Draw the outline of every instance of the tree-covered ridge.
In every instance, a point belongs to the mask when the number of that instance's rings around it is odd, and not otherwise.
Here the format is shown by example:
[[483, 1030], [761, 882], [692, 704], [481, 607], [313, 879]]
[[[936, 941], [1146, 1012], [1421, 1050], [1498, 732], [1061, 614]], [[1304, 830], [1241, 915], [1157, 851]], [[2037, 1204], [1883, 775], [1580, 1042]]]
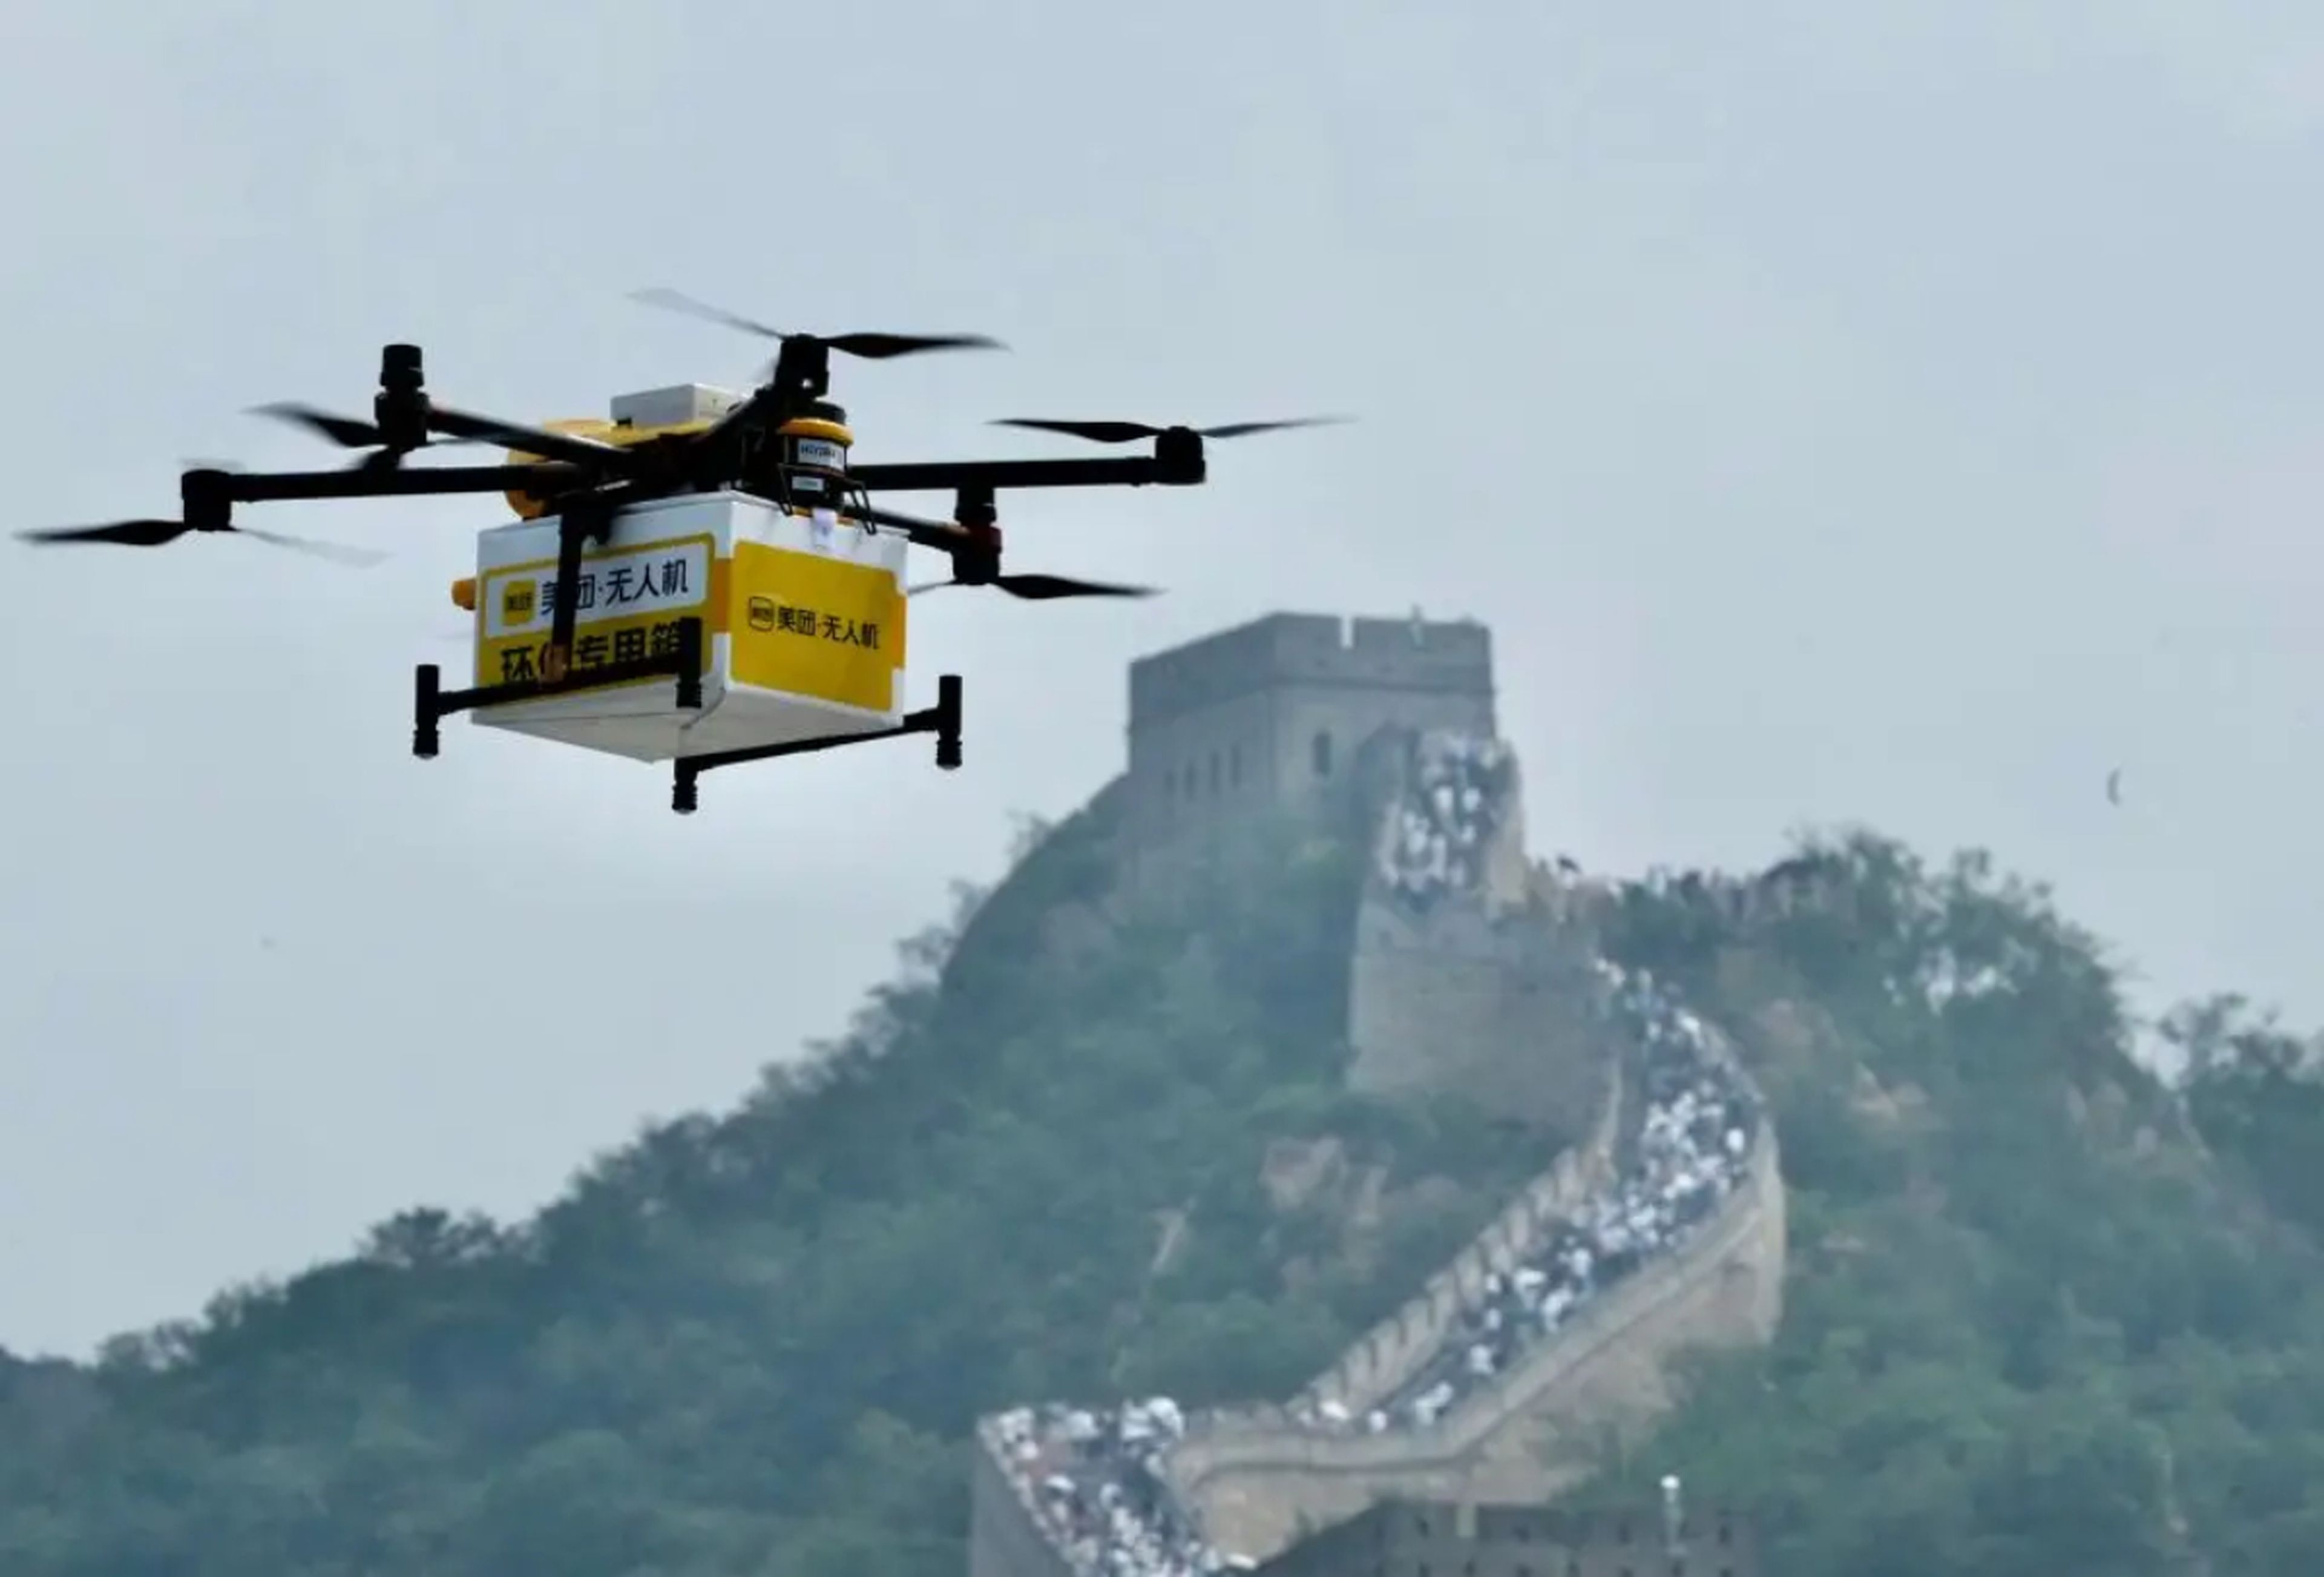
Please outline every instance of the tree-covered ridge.
[[1932, 872], [1895, 844], [1860, 835], [1810, 849], [1819, 901], [1740, 926], [1705, 887], [1630, 890], [1612, 950], [1674, 975], [1738, 1036], [1784, 1131], [1794, 1262], [1784, 1331], [1771, 1351], [1704, 1363], [1693, 1399], [1607, 1489], [1677, 1469], [1701, 1496], [1761, 1504], [1772, 1526], [1771, 1569], [1811, 1576], [2212, 1571], [2292, 1575], [2324, 1569], [2324, 1286], [2315, 1202], [2324, 1199], [2324, 1093], [2312, 1054], [2227, 1001], [2175, 1014], [2169, 1029], [2196, 1053], [2179, 1089], [2139, 1065], [2118, 982], [2092, 938], [2057, 916], [2043, 889], [1997, 876], [1980, 854]]
[[[416, 1211], [383, 1225], [357, 1254], [272, 1288], [237, 1290], [188, 1325], [116, 1343], [93, 1369], [0, 1363], [0, 1572], [29, 1577], [601, 1574], [960, 1577], [969, 1421], [1026, 1397], [1174, 1394], [1194, 1404], [1287, 1393], [1439, 1264], [1543, 1157], [1459, 1102], [1409, 1110], [1348, 1096], [1336, 1014], [1354, 844], [1289, 837], [1177, 906], [1133, 904], [1111, 888], [1107, 800], [1049, 835], [972, 919], [923, 937], [852, 1032], [806, 1071], [774, 1074], [732, 1111], [661, 1125], [598, 1163], [538, 1218], [504, 1226]], [[1753, 914], [1671, 887], [1626, 895], [1609, 951], [1671, 982], [1740, 1045], [1784, 1137], [1794, 1260], [1783, 1335], [1769, 1353], [1708, 1364], [1692, 1404], [1601, 1488], [1610, 1495], [1676, 1466], [1692, 1495], [1758, 1502], [1775, 1533], [1769, 1570], [1815, 1577], [2196, 1570], [2310, 1577], [2324, 1562], [2324, 1279], [2316, 1238], [2324, 1121], [2313, 1056], [2228, 1002], [2181, 1014], [2175, 1028], [2200, 1054], [2183, 1090], [2141, 1070], [2113, 974], [2094, 943], [1977, 860], [1934, 871], [1867, 836], [1817, 846], [1818, 902]], [[1260, 1178], [1270, 1145], [1327, 1134], [1391, 1180], [1376, 1221], [1330, 1192], [1278, 1211]]]
[[[1457, 1302], [1447, 1321], [1432, 1296], [1421, 1351], [1407, 1350], [1395, 1382], [1351, 1392], [1328, 1375], [1284, 1406], [1271, 1397], [1190, 1417], [1176, 1397], [1036, 1398], [986, 1421], [981, 1435], [1018, 1505], [995, 1500], [991, 1515], [1023, 1520], [1073, 1577], [1217, 1577], [1274, 1553], [1283, 1526], [1207, 1517], [1204, 1495], [1178, 1466], [1190, 1427], [1197, 1456], [1222, 1433], [1298, 1453], [1287, 1436], [1385, 1444], [1418, 1476], [1446, 1455], [1448, 1439], [1495, 1409], [1491, 1399], [1513, 1374], [1610, 1302], [1639, 1272], [1682, 1259], [1720, 1225], [1723, 1208], [1766, 1155], [1757, 1095], [1710, 1027], [1644, 970], [1628, 972], [1600, 956], [1567, 988], [1587, 993], [1583, 1012], [1488, 1031], [1517, 1041], [1502, 1048], [1539, 1077], [1552, 1077], [1555, 1058], [1591, 1055], [1624, 1065], [1606, 1091], [1615, 1102], [1607, 1170], [1552, 1223], [1526, 1215], [1525, 1237], [1471, 1252], [1475, 1278], [1443, 1273], [1441, 1295]], [[1435, 937], [1448, 963], [1478, 939], [1474, 920], [1563, 930], [1578, 897], [1540, 872], [1514, 912], [1516, 763], [1499, 741], [1446, 731], [1384, 731], [1365, 747], [1378, 788], [1365, 797], [1374, 856], [1364, 901], [1421, 920], [1457, 905], [1454, 931]], [[1474, 1019], [1441, 1025], [1440, 1039], [1478, 1033]], [[1439, 1044], [1445, 1068], [1481, 1048]], [[1566, 929], [1562, 944], [1586, 954], [1584, 938]], [[1276, 1506], [1270, 1518], [1309, 1514]]]
[[[1351, 1097], [1342, 1084], [1347, 927], [1360, 850], [1308, 827], [1270, 831], [1255, 870], [1227, 871], [1167, 902], [1113, 890], [1107, 798], [1039, 841], [1008, 885], [906, 948], [908, 971], [807, 1067], [775, 1070], [733, 1111], [659, 1125], [591, 1166], [558, 1204], [514, 1226], [417, 1210], [382, 1225], [356, 1254], [277, 1286], [235, 1288], [194, 1321], [118, 1342], [75, 1383], [85, 1407], [9, 1415], [0, 1434], [0, 1572], [34, 1573], [899, 1572], [957, 1577], [963, 1560], [971, 1421], [1021, 1396], [1167, 1390], [1194, 1404], [1289, 1392], [1397, 1302], [1544, 1163], [1539, 1146], [1458, 1100], [1410, 1108]], [[1318, 1136], [1337, 1140], [1351, 1180], [1279, 1207], [1264, 1181], [1270, 1148]]]

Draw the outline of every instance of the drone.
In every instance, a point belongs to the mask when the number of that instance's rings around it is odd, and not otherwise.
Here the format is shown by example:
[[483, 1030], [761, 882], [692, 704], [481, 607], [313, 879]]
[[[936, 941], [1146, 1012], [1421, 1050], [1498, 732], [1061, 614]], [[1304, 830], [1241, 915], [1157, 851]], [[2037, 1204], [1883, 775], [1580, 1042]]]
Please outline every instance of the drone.
[[[610, 420], [510, 421], [437, 402], [428, 392], [419, 345], [385, 345], [369, 420], [287, 401], [255, 408], [361, 455], [342, 469], [258, 473], [204, 463], [182, 473], [180, 518], [18, 532], [30, 542], [160, 547], [198, 534], [230, 533], [338, 558], [349, 549], [239, 524], [235, 506], [285, 501], [501, 493], [517, 519], [478, 533], [477, 576], [454, 582], [453, 602], [474, 615], [475, 683], [448, 690], [438, 664], [415, 667], [412, 753], [438, 755], [441, 719], [466, 712], [474, 722], [639, 760], [672, 762], [672, 808], [693, 813], [705, 770], [911, 734], [934, 733], [939, 769], [961, 765], [961, 678], [942, 674], [934, 706], [902, 706], [907, 597], [944, 586], [989, 586], [1022, 600], [1147, 596], [1154, 588], [1003, 570], [998, 494], [1018, 489], [1203, 484], [1206, 441], [1344, 420], [1323, 416], [1211, 426], [1018, 418], [994, 423], [1111, 445], [1151, 441], [1151, 452], [1120, 456], [852, 464], [847, 411], [829, 398], [833, 355], [875, 362], [933, 351], [1007, 348], [982, 334], [789, 333], [662, 288], [632, 298], [776, 342], [779, 351], [754, 388], [737, 392], [692, 383], [616, 398]], [[503, 464], [427, 467], [406, 463], [422, 451], [473, 442], [503, 447]], [[951, 493], [949, 520], [902, 513], [873, 503], [883, 494]], [[944, 554], [948, 577], [908, 588], [902, 581], [909, 548]]]

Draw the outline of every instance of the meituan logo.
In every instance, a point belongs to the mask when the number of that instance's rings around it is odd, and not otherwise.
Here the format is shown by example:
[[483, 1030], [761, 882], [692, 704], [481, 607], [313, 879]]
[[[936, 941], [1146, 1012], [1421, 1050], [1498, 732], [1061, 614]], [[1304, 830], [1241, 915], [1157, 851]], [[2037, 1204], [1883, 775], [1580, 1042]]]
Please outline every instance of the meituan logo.
[[772, 632], [776, 627], [778, 620], [777, 605], [769, 598], [754, 595], [749, 599], [747, 613], [748, 622], [753, 630], [761, 632]]

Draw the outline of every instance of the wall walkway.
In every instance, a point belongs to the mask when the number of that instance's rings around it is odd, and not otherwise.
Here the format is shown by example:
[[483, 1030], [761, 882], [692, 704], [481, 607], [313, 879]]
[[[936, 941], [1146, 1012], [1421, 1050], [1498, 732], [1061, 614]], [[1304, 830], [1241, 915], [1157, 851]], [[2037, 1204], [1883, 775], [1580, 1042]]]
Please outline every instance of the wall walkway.
[[[1572, 1321], [1425, 1427], [1402, 1426], [1379, 1434], [1322, 1432], [1294, 1418], [1329, 1399], [1358, 1416], [1406, 1385], [1441, 1349], [1461, 1314], [1481, 1302], [1487, 1275], [1514, 1267], [1612, 1183], [1624, 1121], [1637, 1118], [1619, 1065], [1600, 1045], [1590, 1053], [1614, 1073], [1593, 1082], [1596, 1107], [1584, 1134], [1406, 1304], [1286, 1402], [1217, 1410], [1189, 1418], [1162, 1470], [1180, 1505], [1211, 1544], [1240, 1563], [1262, 1561], [1388, 1497], [1443, 1501], [1545, 1503], [1591, 1473], [1608, 1444], [1646, 1426], [1670, 1405], [1668, 1362], [1686, 1350], [1759, 1344], [1772, 1338], [1781, 1316], [1787, 1219], [1777, 1143], [1763, 1103], [1742, 1179], [1677, 1247], [1587, 1301]], [[973, 1485], [972, 1577], [1082, 1577], [1043, 1530], [1038, 1489], [1010, 1470], [998, 1419], [981, 1420]], [[1554, 1014], [1499, 1054], [1503, 1069], [1532, 1068], [1572, 1091], [1572, 1026]], [[1506, 896], [1513, 859], [1524, 889], [1537, 890], [1544, 875], [1508, 844], [1523, 835], [1514, 817], [1500, 825], [1487, 863], [1489, 883]], [[1545, 905], [1535, 890], [1519, 913], [1505, 896], [1482, 905], [1500, 927], [1560, 927], [1572, 905]], [[1473, 965], [1478, 911], [1447, 908], [1443, 924], [1457, 939], [1454, 968]], [[1397, 980], [1426, 966], [1425, 935], [1407, 927], [1393, 934]], [[1509, 1038], [1507, 1010], [1473, 1016]], [[1713, 1056], [1741, 1075], [1724, 1040], [1712, 1034]], [[1384, 904], [1376, 881], [1364, 899], [1375, 919]], [[1361, 1001], [1364, 937], [1360, 929], [1356, 990]], [[1401, 816], [1401, 795], [1384, 814]]]

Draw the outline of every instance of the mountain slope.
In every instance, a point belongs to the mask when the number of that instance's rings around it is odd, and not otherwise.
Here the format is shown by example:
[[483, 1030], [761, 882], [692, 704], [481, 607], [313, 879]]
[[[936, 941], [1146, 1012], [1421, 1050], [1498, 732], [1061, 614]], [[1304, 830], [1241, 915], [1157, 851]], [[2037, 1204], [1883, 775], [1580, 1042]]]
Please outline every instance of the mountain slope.
[[2304, 1182], [2324, 1185], [2324, 1133], [2313, 1079], [2273, 1078], [2276, 1124], [2256, 1147], [2235, 1130], [2253, 1063], [2214, 1034], [2214, 1057], [2184, 1100], [2131, 1060], [2126, 1009], [2095, 941], [2056, 916], [2042, 890], [1997, 877], [1980, 855], [1931, 872], [1896, 845], [1861, 835], [1821, 847], [1822, 902], [1751, 936], [1739, 933], [1708, 891], [1633, 891], [1614, 950], [1677, 978], [1737, 1033], [1783, 1123], [1795, 1245], [1785, 1327], [1772, 1351], [1706, 1363], [1693, 1400], [1630, 1472], [1683, 1471], [1698, 1494], [1766, 1506], [1781, 1570], [1806, 1574], [2216, 1571], [2283, 1573], [2324, 1570], [2324, 1518], [2312, 1489], [2324, 1471], [2324, 1274], [2314, 1244], [2242, 1182], [2247, 1158], [2290, 1199], [2290, 1156], [2304, 1142]]
[[1411, 1300], [1286, 1402], [1263, 1394], [1226, 1408], [1185, 1409], [1175, 1397], [1031, 1402], [982, 1422], [970, 1577], [1204, 1577], [1276, 1556], [1308, 1531], [1332, 1527], [1386, 1498], [1540, 1502], [1590, 1475], [1591, 1448], [1609, 1428], [1631, 1433], [1665, 1406], [1667, 1360], [1692, 1348], [1765, 1343], [1780, 1316], [1784, 1241], [1784, 1194], [1775, 1143], [1757, 1094], [1719, 1033], [1646, 972], [1628, 972], [1593, 952], [1591, 916], [1607, 896], [1526, 863], [1515, 761], [1498, 741], [1434, 731], [1378, 735], [1366, 752], [1377, 771], [1375, 861], [1357, 915], [1350, 1026], [1362, 1041], [1350, 1077], [1369, 1087], [1481, 1090], [1510, 1110], [1560, 1114], [1587, 1130]]
[[[960, 1577], [972, 1421], [1030, 1397], [1172, 1394], [1190, 1407], [1289, 1394], [1427, 1277], [1546, 1160], [1539, 1145], [1456, 1100], [1402, 1107], [1347, 1094], [1338, 1024], [1357, 845], [1278, 840], [1250, 870], [1167, 905], [1110, 892], [1110, 795], [1047, 837], [973, 916], [908, 948], [907, 973], [807, 1074], [773, 1074], [733, 1112], [664, 1125], [597, 1163], [550, 1210], [512, 1228], [415, 1211], [378, 1229], [358, 1253], [275, 1288], [239, 1289], [188, 1325], [117, 1342], [93, 1371], [0, 1363], [0, 1570], [14, 1574], [622, 1573]], [[1772, 1523], [1771, 1568], [1791, 1574], [2233, 1572], [2307, 1577], [2324, 1563], [2324, 1277], [2314, 1240], [2324, 1141], [2313, 1062], [2294, 1041], [2219, 1011], [2181, 1026], [2203, 1056], [2184, 1099], [2137, 1068], [2115, 983], [2094, 943], [1974, 861], [1932, 873], [1890, 844], [1862, 836], [1810, 851], [1821, 881], [1796, 913], [1743, 914], [1717, 881], [1628, 892], [1607, 948], [1667, 982], [1735, 1041], [1781, 1129], [1795, 1246], [1782, 1333], [1768, 1352], [1707, 1360], [1689, 1402], [1646, 1450], [1607, 1465], [1609, 1494], [1675, 1466], [1698, 1495], [1756, 1500]], [[1288, 1206], [1268, 1190], [1296, 1140], [1333, 1138], [1380, 1191], [1326, 1189]]]
[[[0, 1443], [0, 1570], [17, 1572], [960, 1572], [970, 1421], [1023, 1393], [1167, 1388], [1197, 1402], [1286, 1389], [1314, 1372], [1460, 1244], [1541, 1161], [1537, 1146], [1454, 1101], [1404, 1111], [1346, 1095], [1337, 1032], [1351, 853], [1286, 848], [1271, 881], [1222, 881], [1174, 906], [1105, 902], [1111, 799], [1049, 835], [967, 928], [954, 968], [935, 974], [951, 937], [922, 938], [914, 973], [880, 995], [855, 1032], [804, 1074], [775, 1073], [733, 1113], [665, 1125], [595, 1166], [539, 1219], [510, 1230], [417, 1213], [384, 1225], [356, 1256], [276, 1287], [236, 1290], [189, 1325], [117, 1343], [90, 1385], [100, 1410]], [[1360, 1220], [1333, 1198], [1278, 1212], [1262, 1181], [1270, 1145], [1327, 1133], [1379, 1178]], [[1033, 932], [1058, 933], [1038, 968], [1028, 967]]]

